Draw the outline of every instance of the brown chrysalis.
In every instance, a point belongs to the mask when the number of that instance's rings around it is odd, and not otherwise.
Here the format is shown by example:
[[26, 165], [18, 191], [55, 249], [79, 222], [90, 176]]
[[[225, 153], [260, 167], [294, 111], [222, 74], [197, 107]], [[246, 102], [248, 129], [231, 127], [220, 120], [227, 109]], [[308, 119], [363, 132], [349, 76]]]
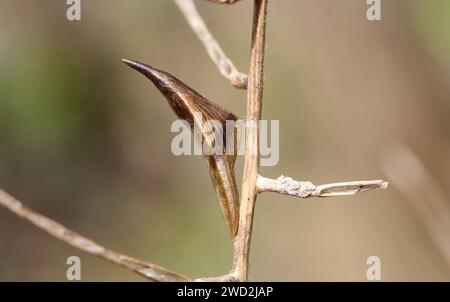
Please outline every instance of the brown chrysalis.
[[[223, 152], [212, 152], [205, 156], [208, 162], [211, 176], [225, 221], [232, 239], [235, 237], [237, 231], [239, 212], [239, 201], [234, 171], [234, 165], [236, 157], [236, 130], [230, 131], [225, 131], [227, 128], [227, 121], [235, 122], [237, 119], [236, 115], [216, 104], [208, 100], [179, 80], [168, 73], [138, 62], [124, 59], [121, 61], [141, 73], [151, 80], [161, 93], [165, 96], [171, 107], [179, 118], [187, 121], [190, 125], [192, 129], [196, 128], [200, 130], [200, 136], [202, 140], [202, 144], [211, 150], [219, 148]], [[218, 121], [222, 127], [213, 128], [208, 121]], [[231, 144], [232, 148], [228, 148]]]

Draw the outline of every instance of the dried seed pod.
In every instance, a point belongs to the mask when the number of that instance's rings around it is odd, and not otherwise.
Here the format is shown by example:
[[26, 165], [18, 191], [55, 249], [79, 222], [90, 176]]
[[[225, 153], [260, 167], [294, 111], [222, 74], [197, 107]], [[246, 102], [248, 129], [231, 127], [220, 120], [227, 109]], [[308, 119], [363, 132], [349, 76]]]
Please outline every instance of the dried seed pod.
[[[190, 125], [192, 129], [199, 129], [202, 141], [202, 145], [210, 150], [204, 150], [208, 155], [205, 156], [208, 162], [212, 179], [223, 215], [225, 221], [232, 239], [236, 236], [237, 231], [239, 212], [239, 199], [234, 172], [234, 165], [236, 157], [236, 130], [230, 131], [224, 131], [227, 127], [227, 121], [237, 121], [236, 115], [216, 104], [206, 99], [197, 92], [168, 73], [138, 62], [124, 59], [121, 61], [141, 73], [151, 80], [161, 93], [165, 96], [171, 107], [179, 118], [187, 121]], [[207, 121], [218, 121], [221, 125], [220, 129], [216, 129]], [[213, 152], [219, 149], [223, 152]]]

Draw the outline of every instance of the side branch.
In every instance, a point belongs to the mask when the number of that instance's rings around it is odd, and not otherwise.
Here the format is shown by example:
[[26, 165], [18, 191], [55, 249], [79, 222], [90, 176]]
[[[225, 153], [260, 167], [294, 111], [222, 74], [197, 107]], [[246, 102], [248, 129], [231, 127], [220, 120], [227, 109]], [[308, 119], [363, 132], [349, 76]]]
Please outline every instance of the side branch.
[[116, 265], [121, 266], [138, 274], [150, 280], [164, 282], [187, 281], [191, 281], [190, 278], [179, 274], [157, 265], [130, 257], [108, 249], [54, 221], [40, 214], [25, 206], [19, 201], [7, 193], [0, 189], [0, 206], [4, 207], [12, 212], [12, 213], [29, 222], [38, 228], [46, 232], [50, 235], [80, 250], [89, 254], [105, 260]]
[[[208, 54], [223, 76], [230, 80], [231, 84], [237, 88], [246, 89], [248, 77], [246, 74], [239, 72], [231, 60], [226, 55], [218, 43], [208, 29], [205, 23], [195, 7], [193, 0], [175, 0], [176, 3], [188, 22], [192, 29], [206, 49]], [[233, 3], [237, 1], [214, 1], [221, 3]]]
[[374, 189], [384, 189], [388, 187], [388, 183], [382, 180], [360, 181], [344, 182], [320, 185], [317, 186], [308, 181], [297, 181], [289, 177], [281, 176], [276, 179], [270, 179], [259, 175], [257, 181], [258, 192], [273, 192], [281, 194], [303, 198], [316, 197], [331, 197], [352, 195]]

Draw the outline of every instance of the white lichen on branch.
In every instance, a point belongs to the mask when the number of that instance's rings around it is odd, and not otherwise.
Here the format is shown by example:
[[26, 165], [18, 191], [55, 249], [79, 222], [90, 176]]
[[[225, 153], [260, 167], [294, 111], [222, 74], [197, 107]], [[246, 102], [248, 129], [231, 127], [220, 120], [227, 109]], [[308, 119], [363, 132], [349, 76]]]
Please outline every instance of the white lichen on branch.
[[331, 197], [352, 195], [374, 189], [383, 189], [388, 187], [388, 183], [382, 180], [358, 181], [333, 183], [315, 186], [312, 182], [306, 181], [298, 181], [282, 175], [276, 179], [272, 179], [261, 176], [258, 176], [257, 182], [258, 192], [273, 192], [286, 195], [303, 198], [316, 197]]

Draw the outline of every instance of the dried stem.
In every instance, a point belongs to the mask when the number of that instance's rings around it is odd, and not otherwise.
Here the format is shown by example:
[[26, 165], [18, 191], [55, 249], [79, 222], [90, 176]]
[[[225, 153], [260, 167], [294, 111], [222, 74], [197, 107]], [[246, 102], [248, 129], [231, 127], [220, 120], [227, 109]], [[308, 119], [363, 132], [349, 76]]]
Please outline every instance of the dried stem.
[[0, 206], [4, 207], [9, 210], [14, 214], [33, 224], [38, 228], [46, 232], [50, 235], [74, 247], [91, 255], [95, 256], [132, 271], [150, 280], [157, 281], [167, 281], [171, 282], [180, 281], [190, 281], [190, 278], [179, 274], [157, 265], [130, 257], [108, 249], [54, 221], [40, 214], [25, 206], [19, 201], [7, 193], [0, 189]]
[[383, 189], [387, 188], [388, 183], [382, 180], [360, 181], [344, 182], [321, 185], [317, 186], [308, 181], [297, 181], [289, 177], [286, 177], [282, 175], [276, 179], [270, 179], [262, 176], [258, 176], [257, 183], [258, 192], [273, 192], [286, 195], [304, 198], [315, 197], [330, 197], [354, 195], [358, 193], [365, 192], [369, 190], [382, 188]]
[[[198, 12], [193, 1], [194, 0], [174, 0], [187, 20], [192, 29], [207, 50], [208, 54], [219, 70], [222, 75], [226, 78], [229, 79], [233, 86], [243, 89], [246, 89], [247, 85], [247, 75], [239, 72], [231, 60], [226, 55], [216, 40], [210, 32], [202, 18]], [[237, 1], [214, 1], [221, 3], [233, 3]]]
[[259, 170], [259, 122], [261, 115], [263, 92], [264, 63], [266, 28], [266, 19], [268, 0], [255, 0], [251, 47], [251, 54], [247, 103], [247, 125], [245, 134], [246, 138], [246, 152], [242, 184], [240, 208], [239, 227], [237, 235], [234, 242], [234, 260], [232, 272], [234, 273], [239, 281], [248, 281], [249, 259], [254, 210], [257, 193], [256, 183]]

